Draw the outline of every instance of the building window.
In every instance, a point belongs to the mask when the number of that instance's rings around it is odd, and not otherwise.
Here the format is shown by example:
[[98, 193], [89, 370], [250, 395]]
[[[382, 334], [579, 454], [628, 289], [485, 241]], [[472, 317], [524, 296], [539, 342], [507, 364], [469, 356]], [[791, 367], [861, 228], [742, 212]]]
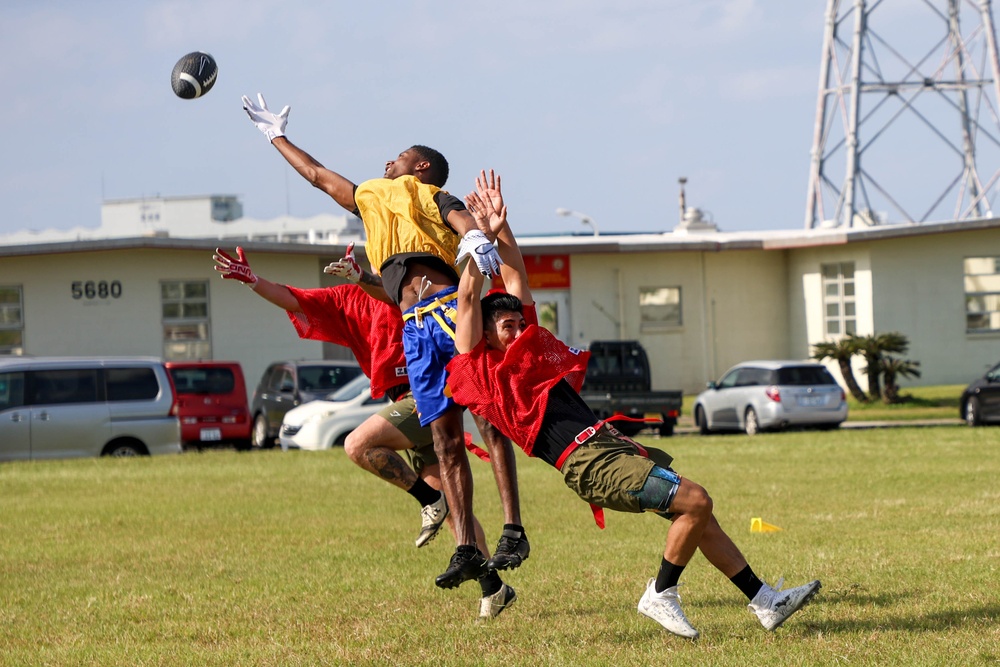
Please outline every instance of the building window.
[[654, 331], [672, 327], [678, 327], [682, 325], [681, 299], [681, 287], [641, 287], [639, 297], [641, 331]]
[[22, 290], [21, 286], [6, 286], [0, 285], [0, 355], [23, 355], [23, 319]]
[[211, 353], [208, 298], [208, 281], [162, 281], [161, 286], [161, 299], [164, 346], [164, 358], [170, 360], [211, 359]]
[[966, 333], [994, 333], [1000, 331], [1000, 257], [972, 257], [964, 259], [964, 285], [966, 312]]
[[855, 334], [857, 330], [856, 320], [855, 279], [854, 275], [855, 271], [853, 262], [839, 263], [822, 265], [823, 298], [825, 331], [827, 338], [837, 338], [850, 334]]

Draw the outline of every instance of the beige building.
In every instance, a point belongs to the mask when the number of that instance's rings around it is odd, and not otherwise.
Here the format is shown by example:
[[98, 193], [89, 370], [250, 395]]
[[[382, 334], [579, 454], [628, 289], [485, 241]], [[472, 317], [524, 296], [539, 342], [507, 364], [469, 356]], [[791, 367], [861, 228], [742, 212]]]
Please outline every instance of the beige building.
[[[958, 384], [970, 381], [1000, 359], [1000, 219], [965, 222], [874, 227], [862, 229], [731, 233], [715, 232], [520, 238], [533, 281], [542, 321], [568, 343], [582, 347], [597, 339], [634, 338], [644, 343], [654, 368], [654, 388], [696, 392], [734, 363], [752, 358], [808, 358], [812, 344], [847, 333], [902, 332], [911, 342], [907, 358], [921, 362], [922, 377], [911, 384]], [[298, 339], [285, 315], [237, 282], [220, 280], [211, 257], [218, 240], [145, 237], [5, 246], [0, 249], [0, 354], [65, 355], [141, 354], [177, 358], [209, 358], [241, 361], [252, 389], [268, 362], [283, 358], [338, 358], [350, 355], [344, 348]], [[305, 288], [336, 284], [321, 268], [342, 255], [345, 245], [243, 241], [253, 270], [269, 279]]]

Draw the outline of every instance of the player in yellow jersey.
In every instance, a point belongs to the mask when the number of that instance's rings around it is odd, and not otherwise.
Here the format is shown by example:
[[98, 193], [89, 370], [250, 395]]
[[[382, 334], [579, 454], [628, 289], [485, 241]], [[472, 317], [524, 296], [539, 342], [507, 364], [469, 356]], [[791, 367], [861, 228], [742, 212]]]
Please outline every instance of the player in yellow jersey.
[[510, 442], [478, 417], [477, 422], [488, 446], [506, 520], [497, 549], [488, 563], [476, 546], [472, 517], [472, 477], [464, 442], [461, 408], [446, 393], [446, 365], [454, 355], [454, 305], [458, 283], [456, 264], [469, 257], [485, 276], [497, 275], [501, 262], [488, 226], [480, 229], [462, 201], [442, 189], [448, 177], [448, 163], [438, 151], [416, 144], [386, 163], [383, 178], [356, 184], [321, 164], [285, 137], [289, 106], [276, 114], [269, 110], [261, 94], [257, 104], [244, 95], [243, 106], [252, 121], [295, 170], [314, 186], [330, 195], [339, 205], [362, 218], [367, 235], [366, 250], [374, 273], [363, 271], [351, 254], [326, 268], [327, 272], [360, 284], [371, 296], [397, 304], [404, 316], [403, 341], [410, 381], [422, 425], [431, 426], [435, 452], [440, 462], [442, 487], [454, 521], [458, 546], [445, 572], [436, 578], [436, 585], [448, 589], [484, 575], [487, 570], [518, 567], [529, 555], [529, 545], [521, 523], [514, 456]]

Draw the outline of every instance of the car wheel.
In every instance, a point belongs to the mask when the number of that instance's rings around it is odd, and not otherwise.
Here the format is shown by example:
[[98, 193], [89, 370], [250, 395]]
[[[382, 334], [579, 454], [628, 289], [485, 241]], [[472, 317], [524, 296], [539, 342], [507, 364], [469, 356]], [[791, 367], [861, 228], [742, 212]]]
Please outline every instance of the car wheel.
[[262, 414], [258, 414], [254, 421], [251, 437], [251, 444], [253, 448], [260, 449], [269, 448], [273, 447], [273, 441], [268, 437], [267, 428], [267, 422], [266, 417]]
[[659, 435], [662, 437], [672, 437], [674, 433], [675, 424], [672, 422], [664, 422], [659, 428]]
[[965, 408], [965, 420], [967, 425], [971, 427], [980, 426], [982, 423], [978, 400], [976, 397], [970, 397], [967, 402]]
[[130, 457], [139, 456], [143, 454], [139, 446], [130, 442], [120, 442], [112, 445], [105, 451], [104, 455], [112, 457]]
[[746, 434], [750, 436], [756, 435], [760, 432], [760, 428], [758, 418], [754, 408], [748, 407], [745, 414], [744, 429]]
[[695, 410], [695, 421], [699, 428], [699, 433], [702, 435], [709, 435], [711, 432], [708, 426], [704, 410], [700, 405]]

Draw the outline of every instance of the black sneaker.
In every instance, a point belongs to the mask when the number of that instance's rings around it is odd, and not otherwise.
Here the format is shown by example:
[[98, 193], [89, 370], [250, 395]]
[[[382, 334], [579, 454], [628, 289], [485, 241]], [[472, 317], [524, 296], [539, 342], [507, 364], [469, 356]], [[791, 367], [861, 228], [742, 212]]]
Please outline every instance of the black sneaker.
[[446, 571], [437, 577], [435, 582], [438, 587], [447, 589], [454, 588], [467, 581], [477, 579], [486, 573], [486, 560], [482, 553], [476, 548], [466, 549], [459, 547], [453, 555]]
[[519, 532], [504, 529], [502, 533], [495, 552], [485, 566], [490, 570], [504, 570], [518, 568], [529, 556], [530, 548], [526, 535], [523, 531]]

